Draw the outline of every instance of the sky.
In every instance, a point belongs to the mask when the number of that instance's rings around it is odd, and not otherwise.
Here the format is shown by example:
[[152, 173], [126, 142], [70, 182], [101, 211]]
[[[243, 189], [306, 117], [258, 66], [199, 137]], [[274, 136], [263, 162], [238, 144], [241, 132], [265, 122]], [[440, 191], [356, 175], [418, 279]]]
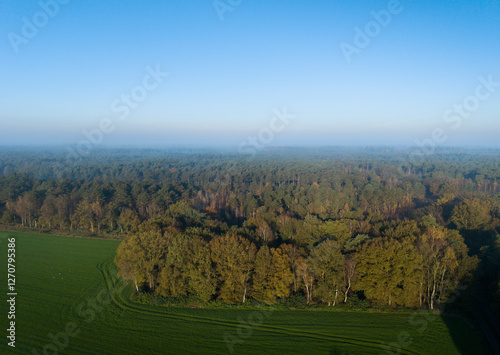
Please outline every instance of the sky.
[[246, 147], [322, 145], [388, 145], [500, 146], [500, 1], [421, 1], [245, 0], [94, 1], [58, 0], [24, 1], [4, 0], [0, 5], [0, 145], [42, 145], [65, 144], [83, 147], [102, 145], [224, 145], [242, 148]]

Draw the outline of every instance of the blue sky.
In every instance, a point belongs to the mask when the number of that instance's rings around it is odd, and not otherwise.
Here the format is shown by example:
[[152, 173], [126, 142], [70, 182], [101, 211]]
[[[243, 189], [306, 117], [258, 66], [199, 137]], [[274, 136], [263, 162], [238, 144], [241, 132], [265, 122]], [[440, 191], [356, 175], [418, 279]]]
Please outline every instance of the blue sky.
[[[431, 139], [436, 128], [447, 137], [437, 143], [444, 145], [500, 145], [500, 86], [479, 89], [483, 99], [473, 100], [481, 78], [500, 83], [500, 1], [401, 1], [396, 6], [390, 1], [292, 1], [220, 0], [218, 4], [232, 10], [223, 13], [221, 20], [212, 0], [128, 1], [83, 2], [74, 0], [61, 5], [54, 16], [40, 14], [43, 6], [56, 0], [22, 1], [7, 0], [0, 3], [0, 145], [19, 144], [76, 144], [86, 138], [82, 132], [97, 129], [104, 118], [112, 120], [114, 131], [103, 134], [102, 144], [161, 145], [223, 145], [235, 146], [269, 128], [276, 110], [286, 109], [296, 117], [265, 144], [272, 145], [364, 145], [383, 144], [414, 145], [416, 140]], [[169, 75], [122, 119], [110, 107], [142, 83], [149, 69], [158, 67]], [[375, 20], [371, 11], [379, 12], [398, 8], [389, 21], [370, 37], [366, 33]], [[369, 37], [369, 42], [347, 61], [341, 46], [355, 46], [356, 27]], [[444, 114], [468, 98], [469, 108], [459, 119], [445, 121]], [[22, 35], [25, 22], [42, 24], [31, 39]]]

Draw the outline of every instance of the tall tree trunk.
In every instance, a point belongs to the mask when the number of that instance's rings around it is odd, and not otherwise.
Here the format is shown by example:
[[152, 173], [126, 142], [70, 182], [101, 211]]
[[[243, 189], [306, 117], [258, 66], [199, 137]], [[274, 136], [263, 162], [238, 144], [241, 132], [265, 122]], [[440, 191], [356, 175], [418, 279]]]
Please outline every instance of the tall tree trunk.
[[429, 270], [427, 270], [427, 275], [426, 290], [427, 302], [430, 309], [430, 293], [431, 295], [430, 286], [430, 281]]
[[434, 282], [433, 288], [430, 298], [430, 309], [433, 310], [434, 308], [434, 301], [436, 290], [436, 283]]
[[439, 291], [439, 301], [441, 301], [442, 296], [444, 292], [444, 278], [446, 270], [446, 267], [445, 267], [441, 276], [440, 286]]
[[294, 274], [294, 295], [297, 291], [297, 278], [296, 271], [295, 268], [293, 272]]
[[420, 308], [422, 307], [423, 301], [423, 295], [422, 288], [423, 284], [424, 283], [420, 282], [419, 294], [419, 298]]
[[351, 282], [349, 278], [348, 282], [348, 286], [345, 292], [344, 303], [348, 302], [347, 301], [348, 293], [351, 287]]
[[149, 277], [149, 286], [152, 291], [154, 288], [154, 279], [152, 274], [150, 274]]
[[311, 304], [310, 303], [310, 298], [309, 287], [306, 283], [305, 285], [306, 289], [306, 293], [307, 305]]

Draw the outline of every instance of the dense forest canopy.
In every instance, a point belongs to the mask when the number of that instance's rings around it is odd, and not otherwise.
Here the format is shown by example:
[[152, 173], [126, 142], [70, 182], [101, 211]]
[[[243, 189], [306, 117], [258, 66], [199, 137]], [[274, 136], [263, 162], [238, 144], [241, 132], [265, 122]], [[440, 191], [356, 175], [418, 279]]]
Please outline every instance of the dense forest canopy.
[[269, 148], [253, 159], [227, 151], [167, 149], [98, 149], [88, 156], [75, 158], [63, 149], [1, 148], [0, 153], [0, 223], [4, 225], [123, 238], [115, 261], [123, 277], [131, 281], [139, 291], [170, 297], [196, 297], [202, 301], [219, 300], [229, 303], [241, 303], [250, 298], [271, 304], [302, 294], [305, 302], [332, 305], [360, 298], [379, 305], [433, 308], [453, 297], [467, 286], [497, 303], [499, 298], [500, 150], [441, 149], [419, 161], [408, 159], [409, 150], [393, 148]]

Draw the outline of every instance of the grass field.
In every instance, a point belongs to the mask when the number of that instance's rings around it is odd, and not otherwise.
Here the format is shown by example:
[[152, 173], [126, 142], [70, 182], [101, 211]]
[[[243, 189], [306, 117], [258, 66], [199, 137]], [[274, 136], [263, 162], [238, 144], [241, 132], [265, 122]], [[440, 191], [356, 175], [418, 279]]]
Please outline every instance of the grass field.
[[[130, 301], [131, 290], [115, 278], [116, 270], [112, 261], [119, 242], [113, 241], [0, 232], [0, 283], [1, 287], [0, 324], [3, 330], [0, 353], [43, 354], [44, 346], [47, 354], [83, 354], [229, 354], [231, 349], [236, 354], [388, 354], [383, 345], [399, 342], [402, 354], [483, 354], [487, 352], [475, 328], [466, 320], [460, 317], [397, 312], [392, 313], [356, 312], [243, 310], [223, 309], [218, 310], [169, 308], [141, 305]], [[16, 292], [16, 349], [7, 346], [8, 311], [7, 296], [7, 236], [16, 238]]]

